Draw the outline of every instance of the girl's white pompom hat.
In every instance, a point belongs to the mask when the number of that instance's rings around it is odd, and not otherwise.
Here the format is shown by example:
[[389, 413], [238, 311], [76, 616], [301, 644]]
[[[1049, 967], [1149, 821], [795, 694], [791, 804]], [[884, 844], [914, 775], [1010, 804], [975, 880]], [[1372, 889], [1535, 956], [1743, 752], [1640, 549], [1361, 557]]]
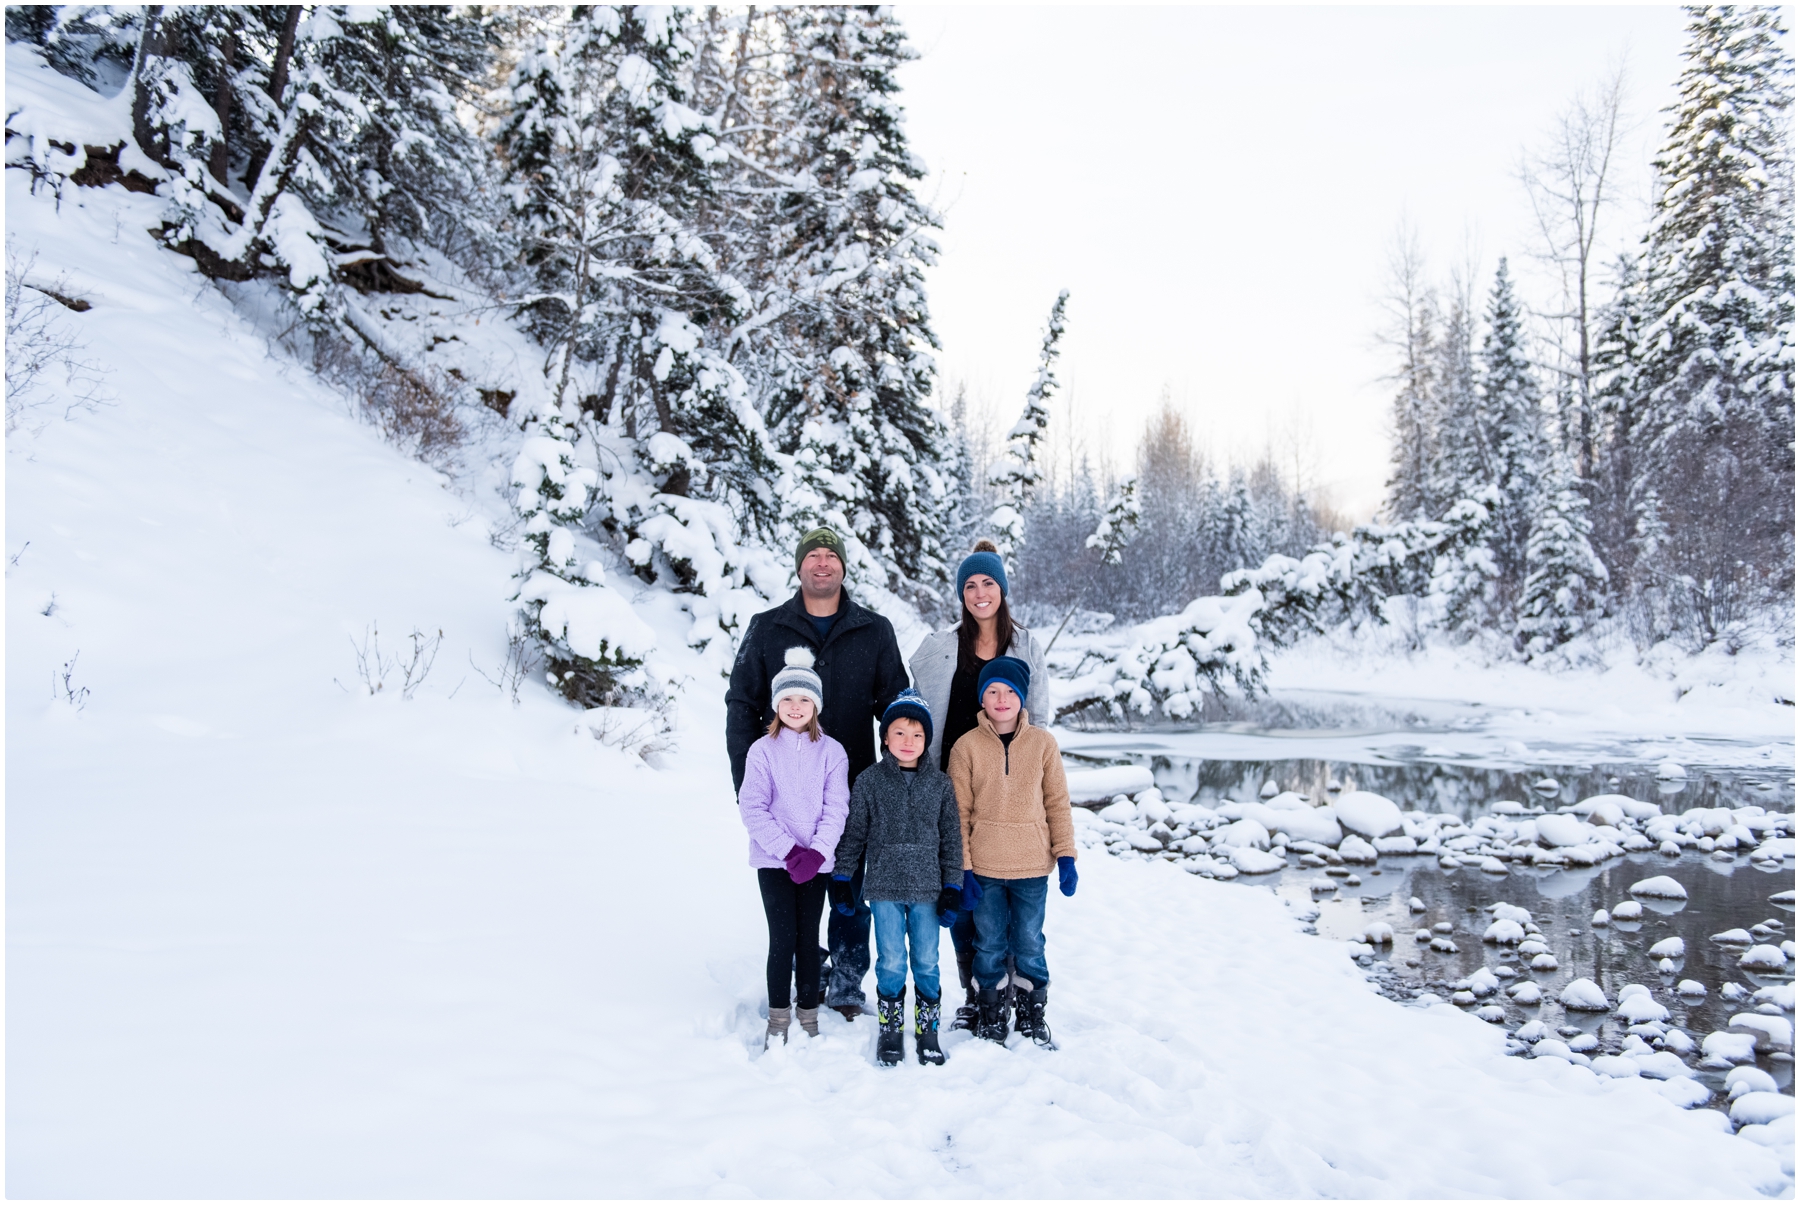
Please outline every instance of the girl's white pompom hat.
[[823, 692], [822, 681], [812, 667], [815, 660], [813, 652], [804, 646], [793, 646], [786, 651], [784, 668], [776, 673], [771, 682], [771, 707], [777, 705], [784, 697], [797, 696], [809, 698], [820, 712], [823, 707]]

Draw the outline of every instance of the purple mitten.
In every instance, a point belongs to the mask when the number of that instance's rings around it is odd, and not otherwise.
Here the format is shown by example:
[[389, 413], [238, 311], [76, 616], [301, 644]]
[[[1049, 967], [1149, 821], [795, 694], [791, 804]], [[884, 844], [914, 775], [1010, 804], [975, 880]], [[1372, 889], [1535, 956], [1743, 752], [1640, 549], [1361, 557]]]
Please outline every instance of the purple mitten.
[[824, 861], [824, 855], [810, 848], [796, 844], [785, 857], [784, 861], [791, 880], [796, 884], [803, 884], [817, 875]]

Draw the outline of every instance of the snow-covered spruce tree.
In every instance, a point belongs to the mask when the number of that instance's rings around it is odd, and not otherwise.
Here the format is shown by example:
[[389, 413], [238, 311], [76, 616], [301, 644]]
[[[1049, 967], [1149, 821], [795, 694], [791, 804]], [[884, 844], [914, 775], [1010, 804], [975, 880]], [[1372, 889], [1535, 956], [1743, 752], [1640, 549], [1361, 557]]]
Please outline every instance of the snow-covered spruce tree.
[[1440, 429], [1435, 371], [1437, 364], [1438, 308], [1435, 295], [1426, 282], [1424, 260], [1412, 235], [1403, 228], [1392, 253], [1386, 302], [1392, 322], [1382, 337], [1399, 355], [1392, 378], [1397, 388], [1390, 408], [1393, 445], [1383, 513], [1396, 522], [1435, 514], [1436, 440]]
[[1497, 269], [1486, 315], [1488, 327], [1479, 358], [1479, 385], [1489, 447], [1489, 472], [1478, 483], [1493, 486], [1498, 492], [1498, 504], [1492, 516], [1492, 538], [1502, 619], [1508, 613], [1526, 574], [1527, 549], [1532, 522], [1541, 493], [1541, 479], [1551, 452], [1545, 435], [1542, 392], [1524, 345], [1523, 309], [1514, 292], [1504, 257]]
[[760, 156], [742, 193], [770, 198], [751, 243], [769, 248], [753, 267], [752, 289], [762, 312], [742, 324], [743, 351], [760, 365], [770, 384], [764, 411], [780, 450], [793, 456], [791, 487], [784, 488], [784, 541], [823, 521], [846, 532], [857, 576], [920, 601], [933, 598], [947, 577], [951, 445], [943, 421], [926, 403], [936, 375], [923, 272], [935, 260], [937, 217], [915, 194], [925, 169], [908, 147], [895, 72], [914, 56], [891, 9], [827, 6], [779, 9], [770, 29], [745, 29], [733, 58], [749, 54], [754, 34], [779, 39], [786, 77], [757, 90], [736, 74], [727, 100], [742, 107], [758, 106], [773, 135], [743, 140], [746, 156]]
[[1473, 484], [1493, 480], [1493, 456], [1490, 450], [1489, 416], [1476, 371], [1473, 305], [1460, 283], [1453, 291], [1439, 330], [1431, 342], [1432, 369], [1429, 379], [1434, 401], [1428, 409], [1436, 424], [1430, 443], [1431, 479], [1421, 496], [1429, 514], [1438, 514], [1468, 493]]
[[592, 707], [619, 702], [622, 692], [639, 692], [647, 683], [640, 666], [655, 647], [653, 632], [634, 614], [627, 600], [606, 585], [603, 565], [581, 555], [578, 532], [599, 475], [582, 464], [558, 406], [546, 402], [530, 418], [511, 479], [518, 491], [515, 504], [523, 521], [525, 562], [518, 575], [522, 619], [544, 646], [546, 672], [553, 687], [579, 706]]
[[1656, 158], [1658, 189], [1645, 253], [1646, 321], [1638, 343], [1637, 381], [1644, 409], [1632, 442], [1633, 496], [1641, 501], [1654, 488], [1669, 538], [1663, 554], [1675, 578], [1688, 584], [1700, 639], [1710, 639], [1735, 619], [1743, 606], [1765, 590], [1791, 596], [1794, 528], [1792, 60], [1781, 43], [1786, 32], [1779, 8], [1741, 5], [1690, 7], [1678, 101], [1670, 108], [1667, 136]]
[[1633, 451], [1639, 440], [1635, 429], [1643, 417], [1636, 351], [1644, 321], [1645, 293], [1637, 256], [1621, 253], [1613, 268], [1613, 295], [1597, 314], [1590, 366], [1591, 404], [1595, 426], [1594, 474], [1585, 491], [1591, 500], [1592, 543], [1602, 562], [1611, 567], [1614, 588], [1625, 587], [1635, 576], [1635, 536], [1638, 500], [1634, 496]]
[[1586, 632], [1600, 615], [1609, 574], [1587, 540], [1592, 527], [1584, 512], [1589, 504], [1574, 488], [1573, 472], [1559, 460], [1551, 466], [1532, 524], [1527, 552], [1528, 574], [1523, 586], [1516, 631], [1520, 645], [1533, 657], [1550, 651]]
[[1002, 452], [989, 470], [988, 480], [998, 503], [988, 520], [1001, 557], [1008, 558], [1024, 540], [1024, 515], [1043, 474], [1036, 455], [1050, 421], [1049, 398], [1058, 384], [1053, 371], [1065, 330], [1065, 313], [1069, 292], [1063, 289], [1051, 309], [1041, 346], [1037, 376], [1028, 390], [1024, 412], [1008, 433]]
[[743, 378], [707, 341], [707, 325], [728, 322], [746, 306], [746, 292], [722, 267], [701, 226], [721, 153], [706, 118], [685, 105], [681, 74], [693, 47], [684, 34], [685, 11], [654, 8], [583, 6], [550, 21], [511, 74], [509, 110], [496, 133], [514, 236], [520, 241], [533, 288], [514, 301], [548, 351], [545, 367], [552, 403], [564, 421], [590, 433], [583, 461], [597, 466], [601, 479], [587, 522], [596, 535], [612, 540], [639, 576], [696, 595], [696, 643], [734, 627], [779, 586], [779, 564], [758, 546], [776, 527], [778, 465]]

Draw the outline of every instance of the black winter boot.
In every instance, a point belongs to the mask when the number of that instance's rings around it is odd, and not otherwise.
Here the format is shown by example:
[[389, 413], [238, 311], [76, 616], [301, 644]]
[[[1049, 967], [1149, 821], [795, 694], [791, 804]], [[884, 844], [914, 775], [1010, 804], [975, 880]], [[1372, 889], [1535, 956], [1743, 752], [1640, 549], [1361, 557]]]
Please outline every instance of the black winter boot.
[[978, 994], [978, 1014], [975, 1029], [976, 1037], [1004, 1044], [1006, 1040], [1008, 1018], [1006, 1010], [1006, 1001], [999, 987], [992, 988], [980, 987]]
[[953, 1030], [971, 1030], [975, 1027], [977, 1015], [977, 993], [973, 978], [974, 951], [957, 954], [957, 964], [960, 983], [966, 996], [963, 1005], [958, 1007], [950, 1027]]
[[1047, 1002], [1047, 987], [1035, 987], [1027, 993], [1020, 993], [1017, 999], [1018, 1030], [1030, 1037], [1034, 1044], [1044, 1049], [1053, 1050], [1057, 1048], [1045, 1019], [1045, 1010]]
[[879, 1026], [877, 1053], [878, 1062], [884, 1066], [895, 1066], [903, 1059], [904, 987], [901, 993], [893, 997], [878, 996], [878, 1009], [877, 1014]]
[[947, 1060], [939, 1044], [938, 1035], [941, 997], [926, 997], [915, 988], [915, 1050], [918, 1061], [922, 1064], [941, 1065]]
[[1007, 997], [1012, 1011], [1015, 1031], [1022, 1034], [1029, 1034], [1028, 1019], [1027, 998], [1033, 987], [1032, 982], [1013, 973], [1001, 990]]

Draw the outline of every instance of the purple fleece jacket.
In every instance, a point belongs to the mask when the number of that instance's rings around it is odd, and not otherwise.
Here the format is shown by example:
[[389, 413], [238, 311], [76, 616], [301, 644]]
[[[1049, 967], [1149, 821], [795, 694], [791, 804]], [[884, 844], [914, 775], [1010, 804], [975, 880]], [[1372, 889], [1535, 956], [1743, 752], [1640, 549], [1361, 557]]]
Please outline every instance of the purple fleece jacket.
[[753, 743], [747, 753], [743, 783], [738, 796], [741, 817], [750, 836], [749, 861], [756, 868], [783, 868], [786, 855], [797, 845], [808, 846], [826, 857], [820, 873], [829, 875], [834, 869], [833, 855], [847, 820], [849, 798], [848, 759], [844, 746], [825, 734], [813, 742], [806, 734], [783, 727], [776, 737], [764, 736]]

